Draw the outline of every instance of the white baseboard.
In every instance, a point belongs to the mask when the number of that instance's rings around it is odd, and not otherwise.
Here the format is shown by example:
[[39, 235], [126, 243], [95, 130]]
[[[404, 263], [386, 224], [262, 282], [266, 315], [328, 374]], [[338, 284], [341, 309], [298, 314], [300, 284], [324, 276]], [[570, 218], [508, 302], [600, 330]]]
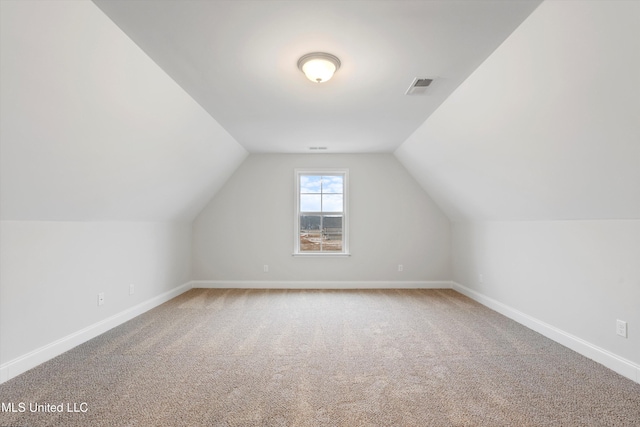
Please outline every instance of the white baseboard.
[[191, 283], [189, 282], [130, 308], [55, 341], [32, 351], [10, 361], [0, 365], [0, 384], [83, 343], [153, 308], [158, 306], [183, 293], [191, 289]]
[[193, 288], [313, 289], [453, 289], [555, 341], [579, 353], [640, 384], [640, 366], [632, 362], [566, 332], [455, 282], [445, 281], [219, 281], [211, 280], [209, 281], [191, 281], [128, 309], [12, 360], [0, 366], [0, 384], [113, 328]]
[[595, 345], [526, 314], [458, 283], [452, 281], [452, 288], [457, 291], [492, 309], [497, 312], [504, 315], [552, 340], [557, 342], [586, 357], [597, 362], [614, 371], [640, 384], [640, 366], [632, 362]]
[[453, 283], [449, 281], [263, 281], [211, 280], [198, 280], [190, 282], [192, 288], [232, 288], [255, 289], [451, 289]]

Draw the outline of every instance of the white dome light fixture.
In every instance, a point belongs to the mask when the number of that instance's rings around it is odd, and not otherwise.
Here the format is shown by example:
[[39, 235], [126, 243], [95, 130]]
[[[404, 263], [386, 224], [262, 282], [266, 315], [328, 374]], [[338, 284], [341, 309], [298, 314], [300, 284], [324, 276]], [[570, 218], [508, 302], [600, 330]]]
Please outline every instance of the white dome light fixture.
[[341, 62], [336, 56], [327, 53], [319, 52], [315, 52], [304, 55], [297, 62], [298, 67], [306, 76], [310, 81], [317, 83], [322, 83], [327, 81], [332, 78], [333, 74], [340, 68]]

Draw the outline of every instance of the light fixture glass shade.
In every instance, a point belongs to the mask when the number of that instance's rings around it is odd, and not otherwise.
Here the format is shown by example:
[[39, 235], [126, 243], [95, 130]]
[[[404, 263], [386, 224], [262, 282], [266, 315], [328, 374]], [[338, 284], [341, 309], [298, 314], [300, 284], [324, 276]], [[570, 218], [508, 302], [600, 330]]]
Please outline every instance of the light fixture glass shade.
[[339, 69], [340, 65], [339, 59], [333, 55], [326, 53], [316, 52], [302, 56], [298, 62], [298, 68], [305, 74], [307, 78], [313, 82], [320, 83], [325, 82], [332, 78], [333, 74]]

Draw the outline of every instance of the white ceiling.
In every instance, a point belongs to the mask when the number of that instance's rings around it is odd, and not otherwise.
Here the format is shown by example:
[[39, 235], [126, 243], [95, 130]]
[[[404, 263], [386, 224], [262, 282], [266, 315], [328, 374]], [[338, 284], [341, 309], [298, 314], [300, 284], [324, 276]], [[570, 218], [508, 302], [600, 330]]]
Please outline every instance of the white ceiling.
[[117, 220], [142, 221], [191, 221], [223, 185], [248, 153], [205, 111], [155, 64], [111, 21], [90, 1], [18, 1], [0, 0], [0, 7], [0, 126], [0, 219], [5, 220], [89, 221]]
[[[157, 20], [178, 35], [161, 32], [147, 44], [161, 52], [179, 52], [165, 61], [181, 73], [158, 67], [163, 55], [151, 58], [93, 3], [86, 1], [35, 2], [0, 0], [0, 52], [0, 218], [4, 220], [80, 220], [191, 221], [222, 186], [248, 153], [236, 140], [255, 151], [305, 152], [312, 141], [303, 139], [306, 128], [331, 137], [330, 151], [389, 151], [401, 143], [394, 153], [451, 220], [640, 219], [640, 48], [640, 1], [544, 1], [500, 46], [476, 58], [482, 65], [464, 71], [471, 74], [442, 102], [440, 90], [453, 79], [447, 72], [438, 70], [436, 83], [426, 97], [402, 96], [419, 67], [405, 58], [405, 69], [386, 60], [371, 72], [353, 58], [370, 59], [373, 51], [385, 52], [395, 61], [412, 49], [392, 34], [404, 34], [402, 26], [384, 25], [365, 4], [380, 12], [390, 2], [316, 2], [326, 16], [330, 7], [360, 6], [368, 11], [351, 25], [351, 36], [345, 34], [331, 46], [306, 44], [312, 37], [289, 40], [289, 30], [267, 32], [267, 22], [277, 22], [292, 11], [277, 13], [273, 2], [245, 2], [247, 16], [271, 4], [269, 18], [255, 22], [253, 39], [247, 36], [248, 29], [223, 24], [247, 19], [236, 16], [220, 22], [217, 32], [230, 31], [233, 37], [220, 35], [211, 42], [217, 80], [194, 66], [206, 56], [175, 46], [177, 40], [198, 34], [200, 29], [175, 27], [167, 15], [191, 16], [190, 7], [220, 8], [240, 14], [238, 3], [180, 3], [180, 10], [145, 11], [147, 7], [174, 7], [172, 2], [128, 2], [108, 4], [110, 8], [143, 8], [124, 17], [144, 16], [144, 24], [133, 28], [154, 28]], [[298, 50], [278, 63], [284, 71], [270, 79], [249, 65], [235, 68], [236, 74], [223, 77], [231, 62], [247, 64], [247, 52], [258, 48], [240, 49], [238, 39], [260, 46], [281, 35], [283, 49]], [[294, 66], [299, 52], [326, 49], [340, 56], [345, 65], [335, 79], [322, 86], [310, 84]], [[490, 6], [511, 7], [511, 2], [479, 2], [394, 2], [398, 10], [389, 9], [388, 17], [399, 16], [406, 7], [439, 9], [443, 23], [450, 4], [480, 9]], [[372, 112], [394, 104], [412, 104], [415, 123], [394, 123], [395, 108], [376, 117]], [[446, 46], [439, 43], [439, 62], [453, 70], [463, 56], [447, 55]], [[452, 33], [452, 40], [470, 39], [468, 22], [459, 21], [460, 36]], [[311, 2], [287, 3], [301, 15], [308, 11]], [[230, 39], [243, 54], [222, 56]], [[241, 85], [241, 79], [258, 81], [251, 90]], [[397, 141], [386, 148], [375, 139]], [[367, 37], [376, 43], [356, 45]], [[445, 24], [434, 22], [431, 32]], [[364, 134], [377, 125], [374, 136]], [[375, 86], [385, 74], [384, 86]], [[413, 16], [406, 16], [408, 29]]]
[[[331, 153], [392, 152], [406, 140], [473, 71], [498, 47], [539, 4], [540, 0], [392, 1], [225, 1], [145, 0], [131, 1], [93, 0], [103, 11], [238, 142], [251, 152], [304, 153], [312, 146], [326, 146]], [[343, 65], [331, 81], [321, 84], [310, 83], [296, 67], [299, 56], [314, 51], [324, 51], [337, 55]], [[403, 95], [415, 77], [435, 78], [426, 95], [410, 96]]]
[[485, 61], [394, 154], [452, 220], [563, 220], [640, 219], [640, 1], [546, 1]]

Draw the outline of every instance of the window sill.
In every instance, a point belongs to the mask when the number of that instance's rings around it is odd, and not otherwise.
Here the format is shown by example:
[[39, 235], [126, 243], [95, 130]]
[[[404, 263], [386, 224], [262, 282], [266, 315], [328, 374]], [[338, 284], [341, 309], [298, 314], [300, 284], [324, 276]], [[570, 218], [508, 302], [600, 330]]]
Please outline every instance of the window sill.
[[292, 256], [295, 257], [349, 257], [352, 255], [349, 253], [327, 253], [312, 252], [308, 253], [293, 253]]

